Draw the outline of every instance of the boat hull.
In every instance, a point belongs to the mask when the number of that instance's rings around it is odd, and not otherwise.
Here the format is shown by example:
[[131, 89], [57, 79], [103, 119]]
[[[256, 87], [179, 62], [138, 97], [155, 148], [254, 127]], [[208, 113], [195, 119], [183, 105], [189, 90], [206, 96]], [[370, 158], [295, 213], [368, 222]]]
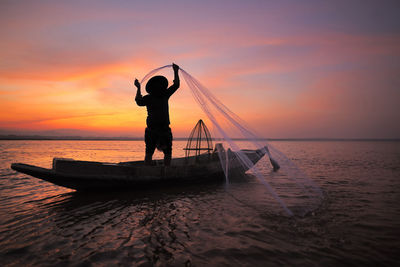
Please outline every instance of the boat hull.
[[[64, 187], [81, 191], [128, 189], [142, 188], [148, 186], [161, 185], [188, 184], [224, 181], [225, 177], [217, 153], [209, 155], [205, 154], [195, 158], [179, 158], [173, 159], [170, 166], [163, 166], [161, 160], [154, 161], [155, 166], [147, 166], [141, 161], [114, 163], [108, 163], [85, 161], [80, 161], [68, 159], [59, 159], [55, 158], [53, 161], [53, 168], [49, 169], [27, 164], [19, 163], [12, 163], [11, 168], [17, 171], [52, 183]], [[229, 151], [230, 155], [229, 172], [231, 173], [242, 174], [246, 172], [247, 168], [242, 167], [234, 152]], [[260, 150], [254, 150], [245, 152], [254, 164], [265, 154]]]
[[10, 167], [19, 172], [47, 181], [60, 186], [81, 191], [120, 189], [127, 189], [142, 188], [148, 186], [161, 185], [159, 186], [187, 183], [199, 183], [215, 181], [224, 181], [224, 174], [222, 169], [212, 172], [206, 172], [208, 168], [200, 167], [192, 167], [185, 170], [181, 168], [172, 166], [154, 166], [146, 168], [128, 168], [130, 167], [121, 168], [127, 175], [93, 174], [77, 174], [57, 172], [52, 169], [48, 169], [26, 164], [19, 163], [15, 163]]

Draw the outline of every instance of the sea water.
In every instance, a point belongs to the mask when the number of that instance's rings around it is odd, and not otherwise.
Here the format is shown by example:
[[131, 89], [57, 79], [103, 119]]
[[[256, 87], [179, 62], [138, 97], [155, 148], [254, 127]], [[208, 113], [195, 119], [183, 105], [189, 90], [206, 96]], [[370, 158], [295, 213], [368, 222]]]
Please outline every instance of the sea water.
[[[46, 167], [51, 167], [53, 157], [63, 157], [84, 160], [111, 162], [142, 160], [144, 156], [144, 141], [12, 141], [0, 141], [0, 266], [108, 266], [112, 265], [133, 266], [208, 266], [332, 266], [345, 265], [394, 266], [400, 264], [400, 142], [338, 141], [276, 141], [271, 143], [283, 152], [300, 167], [323, 190], [323, 198], [312, 211], [290, 218], [268, 193], [265, 187], [250, 174], [245, 181], [231, 181], [229, 185], [217, 183], [189, 186], [181, 186], [121, 192], [80, 193], [10, 170], [11, 163], [20, 162]], [[291, 196], [291, 185], [280, 184], [279, 193], [293, 210], [299, 209], [303, 200], [301, 195]], [[185, 141], [174, 141], [173, 157], [184, 156]], [[268, 165], [262, 168], [273, 184], [280, 182], [280, 176], [271, 172]], [[155, 158], [162, 158], [162, 154], [157, 152]]]

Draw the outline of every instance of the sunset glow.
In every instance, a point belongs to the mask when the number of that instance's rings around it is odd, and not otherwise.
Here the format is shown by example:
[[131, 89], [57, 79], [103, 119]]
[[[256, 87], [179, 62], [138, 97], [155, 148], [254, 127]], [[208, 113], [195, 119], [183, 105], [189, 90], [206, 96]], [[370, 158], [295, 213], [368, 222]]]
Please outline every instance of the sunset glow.
[[[152, 69], [175, 62], [205, 85], [226, 105], [266, 138], [400, 138], [400, 113], [398, 109], [400, 97], [400, 21], [397, 17], [400, 5], [395, 1], [332, 1], [328, 4], [317, 1], [289, 1], [272, 3], [265, 1], [91, 1], [0, 1], [1, 40], [0, 49], [0, 134], [21, 134], [142, 137], [145, 128], [146, 110], [134, 103], [135, 90], [133, 83], [135, 78], [140, 79]], [[182, 86], [170, 100], [171, 127], [175, 137], [186, 137], [199, 118], [204, 117], [183, 80]], [[172, 81], [172, 70], [163, 73]]]

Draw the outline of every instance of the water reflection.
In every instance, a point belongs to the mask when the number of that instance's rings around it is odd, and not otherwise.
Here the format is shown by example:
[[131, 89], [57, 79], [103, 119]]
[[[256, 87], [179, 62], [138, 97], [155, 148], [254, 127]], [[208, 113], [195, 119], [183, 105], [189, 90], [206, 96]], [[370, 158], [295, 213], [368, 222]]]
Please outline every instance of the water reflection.
[[[66, 257], [71, 260], [76, 257], [89, 259], [92, 263], [98, 260], [107, 258], [116, 251], [119, 258], [132, 261], [138, 264], [148, 262], [161, 262], [165, 263], [173, 259], [175, 262], [184, 264], [192, 259], [188, 250], [193, 232], [189, 225], [199, 220], [199, 216], [196, 202], [200, 201], [204, 203], [204, 198], [215, 200], [221, 198], [221, 194], [224, 190], [223, 185], [215, 185], [188, 187], [189, 186], [170, 188], [156, 191], [152, 190], [129, 192], [99, 193], [81, 193], [77, 192], [64, 194], [61, 201], [39, 206], [48, 209], [51, 220], [56, 227], [52, 227], [57, 233], [57, 239], [63, 239], [69, 246], [76, 247], [76, 254]], [[93, 255], [84, 253], [92, 247], [97, 247], [96, 252], [92, 251]]]
[[[167, 205], [186, 198], [202, 197], [203, 194], [212, 195], [224, 189], [223, 184], [221, 183], [212, 183], [214, 184], [202, 185], [190, 185], [159, 188], [149, 188], [137, 190], [109, 192], [73, 192], [61, 195], [63, 201], [54, 202], [54, 201], [48, 204], [48, 208], [56, 213], [63, 213], [74, 212], [83, 213], [87, 211], [89, 213], [79, 217], [89, 218], [95, 216], [99, 216], [110, 210], [135, 206], [140, 207], [149, 207], [153, 205]], [[64, 217], [68, 220], [68, 215]]]

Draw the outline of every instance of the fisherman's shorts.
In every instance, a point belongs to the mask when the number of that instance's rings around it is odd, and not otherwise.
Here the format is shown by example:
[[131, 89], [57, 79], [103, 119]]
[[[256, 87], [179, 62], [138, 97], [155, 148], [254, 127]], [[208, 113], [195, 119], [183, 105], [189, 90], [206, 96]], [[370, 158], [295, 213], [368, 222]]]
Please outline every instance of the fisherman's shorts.
[[148, 128], [148, 126], [145, 130], [145, 138], [146, 150], [146, 154], [153, 154], [156, 148], [159, 150], [164, 152], [164, 154], [172, 154], [172, 138], [173, 140], [172, 133], [170, 127], [160, 128], [162, 129], [158, 129]]

